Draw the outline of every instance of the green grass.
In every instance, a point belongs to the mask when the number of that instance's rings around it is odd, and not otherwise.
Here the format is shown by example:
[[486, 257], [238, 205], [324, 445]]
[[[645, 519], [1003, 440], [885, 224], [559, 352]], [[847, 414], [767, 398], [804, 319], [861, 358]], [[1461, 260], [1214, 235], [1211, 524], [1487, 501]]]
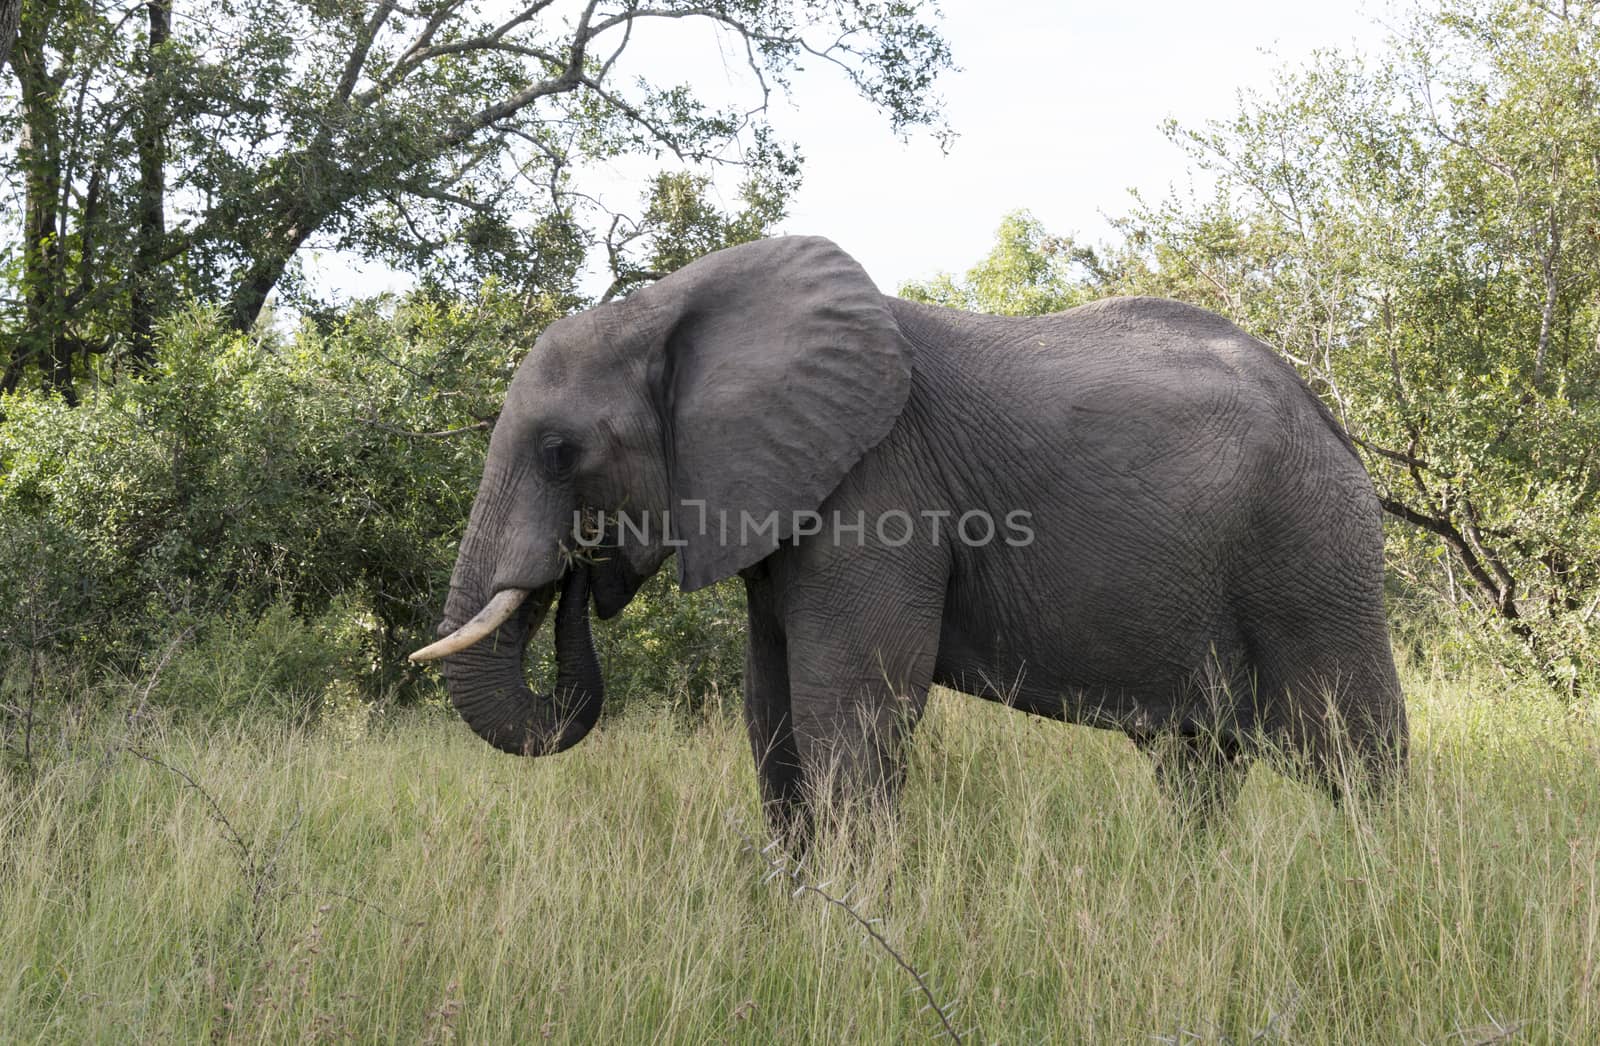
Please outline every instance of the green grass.
[[[689, 732], [666, 716], [640, 712], [609, 723], [568, 755], [524, 762], [497, 754], [444, 717], [413, 716], [363, 732], [154, 729], [144, 750], [204, 786], [250, 853], [246, 861], [201, 792], [171, 771], [126, 753], [105, 757], [119, 727], [28, 778], [0, 779], [0, 1041], [100, 1041], [821, 1042], [927, 1041], [939, 1030], [903, 971], [838, 908], [772, 880], [738, 834], [758, 831], [752, 770], [740, 726], [720, 721]], [[1208, 832], [1187, 831], [1158, 796], [1148, 768], [1124, 740], [940, 694], [920, 732], [900, 817], [865, 852], [826, 851], [815, 878], [853, 884], [861, 909], [936, 986], [977, 1041], [1282, 1041], [1348, 1043], [1495, 1041], [1497, 1023], [1517, 1042], [1600, 1042], [1600, 744], [1593, 724], [1483, 685], [1411, 675], [1415, 768], [1404, 796], [1381, 808], [1336, 808], [1314, 791], [1257, 769], [1234, 812]]]

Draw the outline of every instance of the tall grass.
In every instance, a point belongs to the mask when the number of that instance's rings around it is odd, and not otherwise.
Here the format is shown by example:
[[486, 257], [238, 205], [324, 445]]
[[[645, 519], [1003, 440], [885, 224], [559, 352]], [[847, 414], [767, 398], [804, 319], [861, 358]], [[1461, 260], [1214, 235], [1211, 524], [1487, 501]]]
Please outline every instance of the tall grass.
[[[504, 758], [444, 717], [414, 716], [362, 731], [154, 730], [139, 743], [146, 758], [88, 743], [31, 779], [3, 777], [0, 812], [0, 1041], [312, 1041], [817, 1042], [929, 1040], [940, 1028], [904, 971], [835, 906], [799, 895], [741, 843], [760, 828], [743, 729], [719, 718], [691, 731], [669, 716], [641, 711], [606, 724], [573, 752], [540, 762]], [[1593, 724], [1480, 684], [1410, 673], [1415, 767], [1404, 795], [1385, 806], [1334, 806], [1314, 791], [1258, 768], [1233, 812], [1206, 831], [1187, 826], [1161, 799], [1146, 763], [1120, 737], [1042, 722], [954, 695], [938, 695], [920, 732], [899, 818], [863, 850], [823, 849], [808, 881], [832, 880], [923, 975], [977, 1041], [1600, 1042], [1600, 743]]]

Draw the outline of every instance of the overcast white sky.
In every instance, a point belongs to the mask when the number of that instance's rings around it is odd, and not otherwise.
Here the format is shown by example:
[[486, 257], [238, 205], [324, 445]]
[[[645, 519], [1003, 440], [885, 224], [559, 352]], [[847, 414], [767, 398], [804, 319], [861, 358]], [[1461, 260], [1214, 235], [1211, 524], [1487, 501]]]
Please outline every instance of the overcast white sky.
[[[892, 292], [905, 280], [966, 269], [986, 252], [1001, 215], [1015, 208], [1029, 208], [1054, 232], [1099, 239], [1109, 232], [1104, 217], [1126, 211], [1131, 187], [1158, 199], [1171, 185], [1187, 185], [1185, 157], [1160, 131], [1168, 116], [1190, 126], [1233, 114], [1238, 90], [1268, 85], [1275, 67], [1303, 62], [1318, 47], [1377, 49], [1392, 17], [1386, 0], [1138, 0], [944, 0], [944, 28], [961, 69], [940, 83], [951, 126], [960, 136], [946, 156], [926, 134], [902, 143], [837, 74], [819, 67], [798, 77], [791, 102], [775, 97], [772, 118], [782, 136], [800, 143], [806, 158], [803, 187], [782, 232], [828, 235], [857, 257], [883, 290]], [[689, 81], [708, 93], [738, 90], [744, 76], [741, 57], [703, 28], [674, 22], [634, 41], [621, 73]], [[584, 184], [617, 210], [636, 211], [640, 178], [659, 165], [644, 162], [615, 164]], [[361, 271], [325, 255], [312, 266], [345, 293], [372, 293], [404, 282], [380, 270]]]
[[941, 85], [951, 123], [961, 137], [945, 157], [930, 140], [899, 144], [864, 103], [852, 103], [844, 88], [807, 91], [798, 113], [782, 114], [808, 155], [804, 187], [784, 231], [827, 234], [853, 253], [886, 292], [908, 279], [967, 268], [987, 251], [1001, 215], [1027, 207], [1054, 232], [1097, 239], [1110, 232], [1103, 217], [1126, 211], [1131, 187], [1159, 199], [1170, 184], [1187, 185], [1185, 156], [1160, 130], [1167, 117], [1191, 126], [1233, 114], [1239, 89], [1268, 86], [1273, 69], [1327, 47], [1377, 49], [1386, 33], [1377, 20], [1387, 9], [1373, 0], [1137, 0], [1031, 0], [1019, 3], [947, 0], [945, 27], [961, 70]]

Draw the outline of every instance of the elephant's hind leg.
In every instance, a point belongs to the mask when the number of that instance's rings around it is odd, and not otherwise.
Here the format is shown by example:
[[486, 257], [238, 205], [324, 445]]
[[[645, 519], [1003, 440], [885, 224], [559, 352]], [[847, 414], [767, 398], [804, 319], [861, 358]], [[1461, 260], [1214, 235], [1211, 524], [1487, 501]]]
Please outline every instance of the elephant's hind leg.
[[1381, 795], [1391, 790], [1405, 768], [1408, 727], [1403, 697], [1393, 660], [1383, 602], [1384, 567], [1380, 514], [1358, 465], [1338, 457], [1344, 481], [1310, 469], [1283, 469], [1281, 498], [1254, 537], [1255, 562], [1237, 580], [1239, 623], [1257, 679], [1257, 705], [1263, 731], [1287, 759], [1337, 800], [1352, 790]]
[[1403, 700], [1385, 634], [1378, 633], [1382, 642], [1331, 653], [1325, 643], [1285, 641], [1262, 666], [1261, 690], [1272, 730], [1292, 768], [1321, 787], [1337, 801], [1354, 791], [1376, 799], [1389, 795], [1404, 776], [1408, 755], [1408, 725]]

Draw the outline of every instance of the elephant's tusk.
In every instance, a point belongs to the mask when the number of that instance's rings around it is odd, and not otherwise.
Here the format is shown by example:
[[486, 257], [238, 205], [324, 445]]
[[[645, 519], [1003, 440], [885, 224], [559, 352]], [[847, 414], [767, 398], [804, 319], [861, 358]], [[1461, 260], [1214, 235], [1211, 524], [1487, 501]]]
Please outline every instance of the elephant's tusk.
[[497, 592], [485, 606], [471, 619], [451, 634], [409, 655], [409, 660], [416, 662], [431, 661], [451, 655], [470, 647], [492, 633], [513, 614], [530, 593], [528, 589], [508, 588]]

